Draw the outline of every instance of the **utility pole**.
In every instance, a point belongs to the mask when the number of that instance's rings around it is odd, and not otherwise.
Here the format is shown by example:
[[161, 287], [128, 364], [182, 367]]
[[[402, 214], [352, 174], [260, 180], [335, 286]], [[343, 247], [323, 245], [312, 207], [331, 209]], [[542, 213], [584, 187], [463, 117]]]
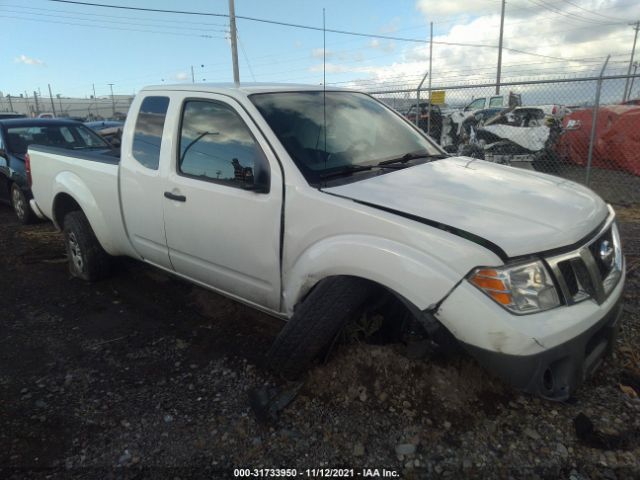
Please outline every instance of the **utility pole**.
[[633, 62], [634, 72], [633, 74], [635, 76], [631, 78], [631, 81], [628, 93], [628, 97], [631, 98], [633, 95], [632, 90], [635, 78], [635, 77], [639, 64], [638, 62]]
[[26, 107], [26, 112], [28, 115], [31, 110], [31, 106], [29, 103], [29, 97], [27, 91], [25, 91], [24, 95]]
[[238, 61], [237, 44], [237, 39], [236, 22], [235, 13], [234, 0], [229, 0], [230, 29], [231, 43], [232, 53], [233, 71], [234, 83], [238, 86], [240, 82], [239, 75]]
[[57, 116], [56, 113], [55, 106], [53, 98], [50, 84], [48, 84], [48, 88], [49, 92], [51, 105], [52, 109], [53, 116], [55, 117]]
[[629, 79], [631, 74], [631, 70], [633, 63], [634, 58], [637, 39], [638, 35], [638, 31], [640, 30], [640, 21], [636, 21], [635, 24], [629, 24], [634, 26], [635, 32], [632, 50], [627, 75], [623, 97], [623, 102], [627, 100], [630, 93], [628, 90], [629, 84]]
[[57, 96], [59, 103], [60, 113], [62, 116], [63, 109], [61, 101], [61, 95], [59, 94], [55, 95]]
[[12, 103], [11, 96], [10, 94], [7, 94], [8, 101], [9, 103], [10, 111], [13, 112], [13, 107]]
[[430, 135], [431, 118], [432, 94], [431, 85], [432, 87], [432, 76], [433, 78], [432, 69], [433, 42], [433, 22], [430, 22], [430, 45], [429, 68], [428, 88], [429, 96], [428, 112], [427, 123], [427, 135]]
[[40, 112], [40, 109], [38, 99], [38, 95], [36, 91], [34, 91], [34, 96], [35, 104], [36, 114], [37, 116]]
[[93, 93], [93, 97], [95, 101], [96, 97], [95, 84], [92, 84]]
[[115, 119], [115, 114], [116, 112], [114, 95], [113, 90], [113, 83], [109, 83], [111, 95], [112, 105], [112, 114]]
[[503, 38], [504, 26], [505, 8], [506, 0], [502, 0], [501, 15], [500, 31], [499, 36], [498, 59], [497, 69], [496, 90], [496, 95], [500, 94], [501, 69], [502, 65], [502, 52]]
[[194, 68], [192, 64], [191, 66], [191, 71], [192, 83], [195, 83]]

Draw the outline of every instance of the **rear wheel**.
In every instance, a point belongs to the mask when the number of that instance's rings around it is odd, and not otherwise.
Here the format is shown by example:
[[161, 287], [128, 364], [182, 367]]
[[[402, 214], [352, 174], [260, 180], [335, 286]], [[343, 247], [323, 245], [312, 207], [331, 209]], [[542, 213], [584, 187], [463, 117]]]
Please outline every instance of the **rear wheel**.
[[293, 316], [284, 327], [274, 342], [267, 355], [267, 364], [270, 369], [288, 379], [293, 380], [305, 371], [310, 363], [327, 347], [346, 323], [358, 312], [373, 293], [374, 288], [370, 282], [356, 277], [331, 277], [321, 281], [314, 289], [297, 307]]
[[65, 244], [69, 261], [69, 266], [71, 274], [86, 281], [92, 282], [98, 280], [107, 276], [110, 268], [110, 258], [99, 243], [84, 213], [80, 211], [73, 211], [66, 215], [64, 219], [64, 234]]
[[13, 183], [11, 187], [11, 202], [15, 213], [21, 224], [29, 224], [35, 222], [35, 215], [31, 209], [24, 193], [17, 184]]

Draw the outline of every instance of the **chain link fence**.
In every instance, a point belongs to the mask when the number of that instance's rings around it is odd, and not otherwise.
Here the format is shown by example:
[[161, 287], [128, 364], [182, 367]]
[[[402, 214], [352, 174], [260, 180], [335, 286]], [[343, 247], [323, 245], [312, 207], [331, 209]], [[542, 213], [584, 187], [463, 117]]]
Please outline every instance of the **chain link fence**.
[[618, 204], [640, 203], [640, 75], [611, 75], [606, 76], [553, 80], [537, 80], [486, 84], [443, 86], [422, 90], [376, 90], [368, 92], [401, 113], [430, 135], [448, 152], [533, 170], [541, 171], [590, 186], [606, 200]]
[[0, 95], [0, 112], [24, 114], [28, 117], [36, 117], [42, 114], [50, 114], [57, 117], [68, 117], [83, 121], [102, 120], [121, 120], [125, 118], [133, 98], [131, 95], [114, 95], [114, 97], [82, 98], [52, 97], [28, 96]]

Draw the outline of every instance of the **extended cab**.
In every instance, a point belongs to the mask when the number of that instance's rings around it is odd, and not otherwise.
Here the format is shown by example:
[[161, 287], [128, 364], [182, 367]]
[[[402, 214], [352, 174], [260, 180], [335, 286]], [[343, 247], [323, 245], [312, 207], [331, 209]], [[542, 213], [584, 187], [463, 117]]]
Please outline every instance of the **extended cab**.
[[563, 179], [464, 157], [451, 158], [404, 117], [365, 94], [345, 90], [286, 85], [147, 87], [134, 99], [124, 127], [120, 157], [42, 147], [29, 148], [34, 210], [64, 231], [72, 274], [93, 281], [107, 273], [110, 256], [129, 255], [288, 321], [268, 354], [271, 366], [286, 376], [297, 376], [335, 337], [338, 331], [372, 296], [391, 295], [403, 302], [415, 321], [436, 338], [453, 338], [487, 367], [521, 389], [554, 399], [566, 399], [611, 349], [617, 328], [625, 267], [613, 210], [589, 189]]

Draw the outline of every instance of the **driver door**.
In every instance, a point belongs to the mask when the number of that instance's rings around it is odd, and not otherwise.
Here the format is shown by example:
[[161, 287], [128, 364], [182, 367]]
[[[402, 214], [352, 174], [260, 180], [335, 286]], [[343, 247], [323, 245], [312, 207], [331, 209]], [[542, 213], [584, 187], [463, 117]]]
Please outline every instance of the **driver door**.
[[[279, 165], [269, 146], [244, 110], [228, 97], [212, 94], [198, 93], [197, 97], [184, 95], [180, 108], [177, 141], [164, 189], [164, 216], [166, 236], [171, 262], [176, 271], [213, 288], [270, 310], [280, 310], [280, 243], [282, 196], [282, 177]], [[256, 189], [259, 178], [268, 186], [260, 190]]]

